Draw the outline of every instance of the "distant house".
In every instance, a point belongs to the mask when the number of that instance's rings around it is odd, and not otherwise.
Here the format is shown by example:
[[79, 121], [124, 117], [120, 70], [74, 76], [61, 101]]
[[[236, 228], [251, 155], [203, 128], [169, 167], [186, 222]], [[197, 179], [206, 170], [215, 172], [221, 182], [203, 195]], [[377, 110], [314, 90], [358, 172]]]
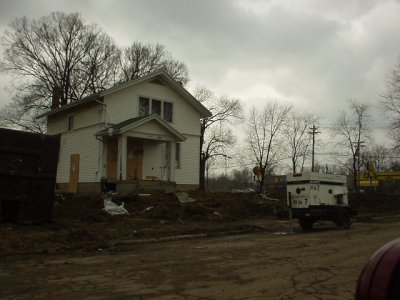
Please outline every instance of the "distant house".
[[128, 192], [139, 185], [151, 181], [175, 183], [180, 189], [188, 190], [197, 188], [199, 183], [200, 119], [211, 116], [211, 113], [184, 88], [163, 70], [151, 74], [58, 108], [58, 99], [53, 97], [53, 109], [40, 117], [47, 117], [48, 134], [61, 134], [60, 150], [57, 177], [58, 186], [61, 191], [80, 192], [93, 192], [100, 191], [100, 180], [105, 177], [109, 183], [114, 184], [117, 192]]

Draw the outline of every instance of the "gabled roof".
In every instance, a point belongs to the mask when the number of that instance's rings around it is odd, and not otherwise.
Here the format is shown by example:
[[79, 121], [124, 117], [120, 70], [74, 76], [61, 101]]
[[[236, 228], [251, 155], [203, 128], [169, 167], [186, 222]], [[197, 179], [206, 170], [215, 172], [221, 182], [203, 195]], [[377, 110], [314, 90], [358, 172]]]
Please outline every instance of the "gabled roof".
[[72, 108], [81, 106], [88, 103], [97, 102], [103, 101], [103, 97], [123, 89], [130, 87], [139, 83], [147, 81], [153, 78], [160, 79], [176, 92], [198, 111], [199, 111], [202, 117], [209, 117], [213, 114], [204, 106], [193, 96], [179, 83], [175, 80], [167, 73], [162, 69], [141, 77], [117, 86], [89, 96], [79, 100], [49, 111], [37, 117], [40, 118], [57, 114], [61, 112], [66, 111]]
[[154, 120], [159, 124], [166, 130], [176, 137], [180, 141], [184, 141], [186, 138], [179, 132], [165, 121], [161, 117], [156, 114], [151, 114], [153, 115], [142, 116], [134, 118], [131, 118], [117, 124], [113, 124], [102, 130], [96, 133], [96, 136], [107, 135], [112, 134], [112, 135], [116, 134], [120, 134], [140, 126]]

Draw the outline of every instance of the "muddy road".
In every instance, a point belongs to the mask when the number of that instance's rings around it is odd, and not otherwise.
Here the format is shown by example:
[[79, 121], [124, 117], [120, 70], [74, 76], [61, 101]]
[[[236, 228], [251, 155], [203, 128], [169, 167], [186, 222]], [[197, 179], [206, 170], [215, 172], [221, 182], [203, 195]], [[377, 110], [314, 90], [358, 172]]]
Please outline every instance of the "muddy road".
[[5, 256], [0, 259], [0, 299], [257, 299], [353, 299], [357, 279], [363, 266], [371, 255], [383, 245], [399, 236], [400, 217], [383, 217], [372, 221], [355, 223], [351, 230], [338, 230], [329, 223], [317, 225], [315, 231], [308, 233], [297, 231], [293, 234], [282, 234], [288, 229], [286, 221], [281, 221], [283, 232], [267, 230], [263, 232], [230, 236], [189, 238], [158, 242], [127, 242], [112, 249], [102, 250], [88, 254], [52, 255]]

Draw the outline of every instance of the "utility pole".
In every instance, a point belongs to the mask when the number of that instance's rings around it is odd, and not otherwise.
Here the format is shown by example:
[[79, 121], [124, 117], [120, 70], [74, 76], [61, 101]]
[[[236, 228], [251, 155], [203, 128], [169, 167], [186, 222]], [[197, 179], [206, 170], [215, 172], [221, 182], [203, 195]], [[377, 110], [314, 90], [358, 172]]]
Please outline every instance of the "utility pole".
[[319, 129], [313, 124], [313, 126], [309, 128], [312, 131], [307, 132], [312, 135], [312, 164], [311, 171], [314, 172], [314, 163], [315, 147], [315, 135], [320, 133], [321, 132], [317, 131]]

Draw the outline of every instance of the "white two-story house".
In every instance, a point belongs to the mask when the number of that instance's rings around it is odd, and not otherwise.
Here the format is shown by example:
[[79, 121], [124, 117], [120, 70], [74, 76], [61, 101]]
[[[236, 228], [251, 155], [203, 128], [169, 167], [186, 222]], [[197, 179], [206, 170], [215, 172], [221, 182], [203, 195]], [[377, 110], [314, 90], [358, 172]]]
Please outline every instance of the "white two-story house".
[[78, 192], [99, 192], [102, 178], [114, 185], [117, 192], [128, 193], [147, 182], [172, 183], [179, 189], [184, 190], [197, 189], [199, 181], [200, 132], [200, 119], [211, 116], [210, 112], [183, 87], [165, 72], [161, 70], [135, 80], [90, 96], [78, 101], [59, 107], [57, 99], [53, 99], [53, 109], [41, 116], [47, 118], [48, 134], [61, 134], [61, 139], [57, 178], [58, 187], [61, 191]]

